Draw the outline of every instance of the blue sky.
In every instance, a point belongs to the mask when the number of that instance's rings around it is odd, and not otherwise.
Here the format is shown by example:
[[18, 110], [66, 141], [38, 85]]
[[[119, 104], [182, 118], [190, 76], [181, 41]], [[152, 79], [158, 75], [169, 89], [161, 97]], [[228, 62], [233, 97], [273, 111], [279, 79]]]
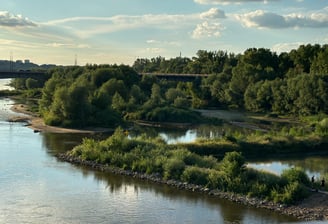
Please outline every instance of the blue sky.
[[297, 48], [300, 44], [328, 44], [328, 0], [174, 0], [58, 0], [54, 1], [40, 0], [0, 0], [0, 59], [9, 59], [12, 53], [14, 60], [29, 59], [37, 64], [52, 63], [66, 65], [74, 64], [76, 54], [79, 66], [87, 63], [106, 64], [120, 63], [131, 64], [138, 58], [149, 58], [159, 56], [167, 58], [182, 56], [191, 57], [195, 56], [198, 50], [222, 50], [235, 53], [243, 53], [247, 48], [256, 47], [268, 48], [279, 53]]

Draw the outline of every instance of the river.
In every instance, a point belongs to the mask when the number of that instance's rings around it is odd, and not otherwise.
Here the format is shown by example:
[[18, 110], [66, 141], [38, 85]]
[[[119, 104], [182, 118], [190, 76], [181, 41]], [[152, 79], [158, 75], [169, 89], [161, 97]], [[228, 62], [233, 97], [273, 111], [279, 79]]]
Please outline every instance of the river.
[[7, 99], [0, 99], [0, 223], [87, 223], [255, 223], [294, 223], [295, 219], [277, 214], [266, 210], [245, 207], [223, 200], [200, 194], [178, 190], [170, 187], [133, 179], [128, 177], [107, 174], [86, 169], [58, 161], [53, 155], [60, 151], [64, 151], [81, 141], [82, 136], [76, 134], [72, 135], [35, 133], [21, 123], [10, 123], [5, 120], [14, 113], [9, 110], [13, 102]]

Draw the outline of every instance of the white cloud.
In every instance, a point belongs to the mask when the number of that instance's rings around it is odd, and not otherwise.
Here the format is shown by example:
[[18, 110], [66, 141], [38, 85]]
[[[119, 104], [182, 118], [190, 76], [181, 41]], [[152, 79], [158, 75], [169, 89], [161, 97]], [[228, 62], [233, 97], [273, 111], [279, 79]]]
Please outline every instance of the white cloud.
[[304, 45], [306, 43], [300, 42], [296, 42], [292, 43], [280, 43], [276, 44], [272, 47], [272, 51], [279, 53], [285, 52], [289, 52], [294, 49], [297, 49], [300, 45]]
[[69, 29], [76, 33], [75, 34], [82, 38], [87, 38], [95, 35], [107, 33], [111, 33], [126, 30], [137, 29], [145, 27], [149, 28], [162, 29], [176, 29], [187, 24], [192, 23], [195, 19], [199, 18], [199, 14], [190, 14], [186, 15], [180, 14], [175, 15], [165, 14], [148, 14], [146, 15], [137, 16], [125, 15], [119, 15], [111, 17], [75, 17], [58, 20], [49, 21], [44, 25], [53, 26], [61, 26], [69, 30]]
[[84, 44], [62, 43], [52, 42], [54, 43], [49, 43], [44, 46], [56, 48], [66, 48], [79, 49], [92, 48], [88, 45]]
[[262, 28], [272, 28], [276, 29], [283, 28], [324, 28], [328, 27], [328, 14], [323, 12], [321, 13], [313, 13], [307, 16], [305, 15], [297, 14], [281, 15], [274, 13], [268, 12], [261, 10], [257, 10], [252, 12], [236, 16], [237, 19], [242, 22], [243, 25], [247, 27]]
[[156, 53], [156, 54], [164, 52], [164, 49], [160, 48], [146, 48], [146, 51], [150, 53]]
[[[141, 29], [145, 27], [154, 29], [179, 30], [191, 29], [195, 24], [199, 24], [193, 33], [193, 38], [203, 36], [207, 32], [206, 36], [219, 36], [219, 32], [218, 28], [220, 27], [218, 23], [208, 22], [209, 21], [227, 17], [223, 11], [216, 8], [212, 8], [205, 12], [190, 14], [149, 14], [137, 16], [125, 15], [118, 15], [111, 17], [79, 17], [65, 18], [63, 19], [50, 21], [44, 24], [48, 26], [61, 27], [67, 30], [71, 30], [76, 35], [81, 38], [89, 38], [93, 36], [101, 34], [118, 32], [128, 30], [130, 31], [134, 29]], [[200, 24], [200, 20], [206, 20], [207, 22]]]
[[156, 44], [160, 43], [160, 41], [154, 40], [147, 40], [146, 42], [149, 44]]
[[151, 39], [153, 40], [147, 40], [146, 42], [147, 44], [160, 45], [167, 45], [176, 46], [180, 46], [181, 44], [175, 41], [165, 41], [155, 40]]
[[221, 4], [225, 5], [230, 4], [238, 4], [252, 2], [261, 2], [265, 3], [277, 1], [279, 0], [195, 0], [193, 1], [200, 4], [209, 5], [216, 5]]
[[0, 39], [0, 46], [2, 47], [6, 47], [10, 46], [12, 48], [19, 49], [23, 49], [21, 48], [27, 49], [38, 48], [39, 45], [36, 43], [30, 42], [28, 43], [24, 41], [21, 41], [9, 39]]
[[21, 15], [15, 15], [10, 13], [6, 11], [0, 11], [0, 27], [31, 27], [36, 26], [36, 24], [28, 19], [29, 18], [26, 18]]
[[203, 19], [215, 19], [226, 18], [225, 12], [219, 9], [215, 8], [212, 8], [208, 11], [200, 14], [200, 18]]
[[220, 30], [222, 30], [223, 29], [220, 23], [214, 23], [216, 22], [211, 23], [207, 21], [205, 21], [202, 23], [197, 25], [197, 26], [193, 32], [192, 34], [192, 38], [197, 39], [213, 37], [218, 37], [221, 35]]

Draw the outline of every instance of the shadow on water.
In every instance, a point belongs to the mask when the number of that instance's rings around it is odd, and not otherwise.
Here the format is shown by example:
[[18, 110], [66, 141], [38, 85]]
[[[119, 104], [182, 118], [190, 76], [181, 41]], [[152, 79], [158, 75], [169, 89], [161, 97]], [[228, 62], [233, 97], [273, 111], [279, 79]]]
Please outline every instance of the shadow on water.
[[108, 137], [110, 135], [106, 134], [103, 134], [99, 133], [95, 134], [67, 133], [40, 133], [43, 137], [43, 141], [42, 143], [50, 154], [53, 155], [66, 152], [73, 149], [76, 146], [82, 143], [84, 137], [85, 138], [91, 138], [95, 139], [102, 140]]
[[126, 192], [128, 187], [132, 187], [136, 195], [142, 192], [147, 192], [156, 195], [156, 198], [165, 198], [165, 200], [180, 202], [182, 201], [187, 204], [196, 205], [200, 204], [208, 209], [216, 211], [222, 216], [225, 223], [259, 223], [254, 220], [262, 219], [259, 217], [264, 217], [265, 223], [271, 223], [294, 222], [298, 220], [294, 218], [285, 216], [263, 209], [257, 209], [240, 205], [227, 200], [218, 198], [204, 194], [181, 190], [165, 185], [137, 179], [130, 177], [96, 171], [91, 170], [83, 167], [77, 166], [77, 169], [81, 170], [85, 178], [92, 177], [98, 182], [104, 183], [110, 195], [114, 194], [117, 192]]

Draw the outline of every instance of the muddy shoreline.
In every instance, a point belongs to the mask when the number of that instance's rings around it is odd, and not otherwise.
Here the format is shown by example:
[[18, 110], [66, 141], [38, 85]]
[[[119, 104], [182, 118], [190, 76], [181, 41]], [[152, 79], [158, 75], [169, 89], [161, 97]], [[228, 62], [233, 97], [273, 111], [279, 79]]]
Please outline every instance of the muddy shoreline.
[[256, 198], [251, 198], [246, 196], [233, 193], [223, 192], [216, 189], [211, 189], [201, 186], [193, 184], [190, 184], [174, 180], [165, 180], [159, 175], [154, 174], [150, 175], [143, 173], [130, 171], [104, 165], [91, 161], [84, 161], [79, 158], [73, 157], [66, 154], [60, 154], [56, 157], [61, 161], [68, 162], [75, 165], [82, 166], [99, 171], [128, 176], [139, 179], [167, 185], [178, 189], [201, 193], [227, 200], [240, 204], [257, 208], [270, 210], [284, 215], [291, 216], [303, 221], [324, 221], [328, 220], [328, 195], [318, 192], [311, 192], [311, 194], [308, 198], [296, 205], [289, 206], [269, 201]]

